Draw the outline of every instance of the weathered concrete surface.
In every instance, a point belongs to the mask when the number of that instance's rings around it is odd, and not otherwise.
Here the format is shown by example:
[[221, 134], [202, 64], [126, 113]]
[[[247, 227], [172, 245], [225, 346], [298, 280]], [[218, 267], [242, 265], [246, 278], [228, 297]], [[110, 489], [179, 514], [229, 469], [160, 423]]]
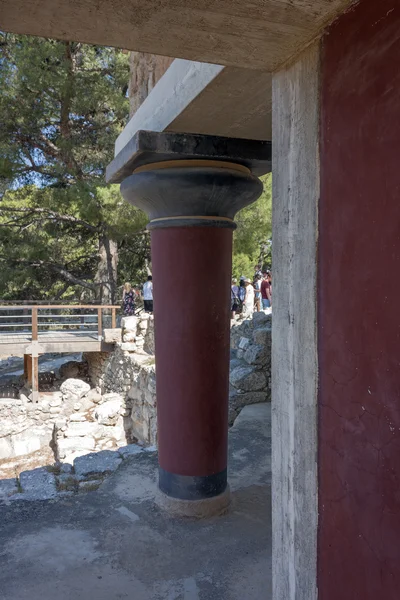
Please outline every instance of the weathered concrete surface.
[[267, 72], [235, 68], [180, 59], [176, 59], [157, 83], [146, 98], [140, 95], [141, 104], [117, 139], [115, 145], [116, 156], [135, 134], [139, 130], [165, 131], [194, 133], [252, 139], [271, 140], [271, 74]]
[[310, 43], [322, 28], [350, 4], [352, 0], [225, 0], [208, 0], [205, 4], [194, 0], [175, 2], [144, 2], [137, 0], [41, 0], [30, 2], [24, 0], [0, 0], [1, 27], [3, 31], [97, 44], [144, 52], [228, 65], [273, 71]]
[[319, 192], [319, 43], [302, 53], [295, 64], [275, 75], [273, 81], [273, 165], [274, 313], [274, 324], [272, 330], [272, 378], [273, 500], [273, 587], [276, 600], [315, 600], [317, 595], [316, 580], [317, 538], [317, 390], [318, 378], [317, 357], [316, 312], [317, 224]]
[[232, 494], [232, 507], [227, 515], [202, 521], [174, 519], [160, 510], [156, 502], [156, 455], [144, 452], [126, 459], [118, 471], [102, 484], [98, 490], [52, 502], [17, 503], [0, 509], [0, 545], [1, 549], [0, 600], [114, 600], [126, 598], [137, 600], [271, 600], [270, 562], [271, 558], [270, 489], [270, 421], [268, 404], [245, 407], [230, 432], [230, 475]]

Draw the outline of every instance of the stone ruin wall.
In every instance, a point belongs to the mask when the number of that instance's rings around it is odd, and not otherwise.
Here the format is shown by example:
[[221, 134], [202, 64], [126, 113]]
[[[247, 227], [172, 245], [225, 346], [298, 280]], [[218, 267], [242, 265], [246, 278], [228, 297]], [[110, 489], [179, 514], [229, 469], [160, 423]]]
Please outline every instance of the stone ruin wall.
[[[0, 478], [14, 475], [21, 470], [54, 463], [58, 461], [72, 464], [75, 458], [93, 452], [116, 449], [136, 441], [145, 446], [154, 446], [157, 442], [156, 393], [156, 373], [154, 355], [154, 322], [152, 316], [146, 314], [139, 317], [127, 317], [122, 320], [122, 338], [113, 353], [89, 353], [84, 355], [85, 367], [76, 363], [65, 363], [60, 372], [62, 382], [58, 391], [41, 395], [39, 403], [33, 405], [23, 393], [19, 399], [0, 398]], [[256, 312], [253, 319], [240, 319], [232, 324], [231, 335], [230, 389], [229, 400], [229, 423], [231, 426], [244, 405], [270, 401], [271, 393], [270, 379], [271, 373], [271, 315]], [[87, 373], [87, 382], [80, 379], [82, 372]], [[116, 337], [121, 336], [121, 332], [113, 330]]]

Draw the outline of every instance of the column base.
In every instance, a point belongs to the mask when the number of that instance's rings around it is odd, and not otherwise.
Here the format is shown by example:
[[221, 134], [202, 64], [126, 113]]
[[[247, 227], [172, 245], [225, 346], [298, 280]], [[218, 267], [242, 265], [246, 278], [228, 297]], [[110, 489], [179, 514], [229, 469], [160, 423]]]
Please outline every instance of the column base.
[[228, 485], [223, 493], [216, 496], [197, 500], [188, 500], [180, 499], [168, 496], [158, 489], [157, 504], [172, 516], [179, 517], [187, 517], [201, 519], [215, 516], [219, 516], [227, 512], [231, 501], [230, 489]]

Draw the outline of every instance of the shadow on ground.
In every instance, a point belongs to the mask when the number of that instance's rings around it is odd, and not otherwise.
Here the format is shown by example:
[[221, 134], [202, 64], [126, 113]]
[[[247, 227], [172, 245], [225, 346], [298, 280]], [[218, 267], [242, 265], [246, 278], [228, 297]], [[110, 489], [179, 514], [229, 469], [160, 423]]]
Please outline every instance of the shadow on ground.
[[116, 472], [106, 479], [96, 491], [45, 501], [15, 502], [0, 508], [0, 600], [114, 600], [128, 598], [132, 600], [250, 600], [271, 598], [270, 415], [270, 407], [267, 403], [245, 407], [230, 431], [230, 450], [229, 477], [232, 493], [232, 503], [229, 512], [221, 517], [200, 521], [171, 518], [158, 508], [156, 483], [157, 453], [139, 453], [124, 460]]

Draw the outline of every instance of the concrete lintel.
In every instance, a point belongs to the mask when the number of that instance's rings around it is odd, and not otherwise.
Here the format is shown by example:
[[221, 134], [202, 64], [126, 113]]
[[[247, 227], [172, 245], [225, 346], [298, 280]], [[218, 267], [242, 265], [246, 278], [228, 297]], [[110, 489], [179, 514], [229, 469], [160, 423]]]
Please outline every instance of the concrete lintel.
[[257, 140], [271, 140], [271, 74], [267, 72], [229, 67], [176, 59], [157, 83], [118, 138], [115, 145], [115, 154], [120, 165], [126, 162], [132, 140], [139, 130], [179, 132]]
[[150, 130], [160, 132], [165, 130], [179, 115], [210, 83], [224, 68], [223, 66], [181, 59], [176, 59], [167, 70], [131, 119], [117, 139], [115, 145], [115, 156], [119, 153], [135, 134], [139, 130]]

